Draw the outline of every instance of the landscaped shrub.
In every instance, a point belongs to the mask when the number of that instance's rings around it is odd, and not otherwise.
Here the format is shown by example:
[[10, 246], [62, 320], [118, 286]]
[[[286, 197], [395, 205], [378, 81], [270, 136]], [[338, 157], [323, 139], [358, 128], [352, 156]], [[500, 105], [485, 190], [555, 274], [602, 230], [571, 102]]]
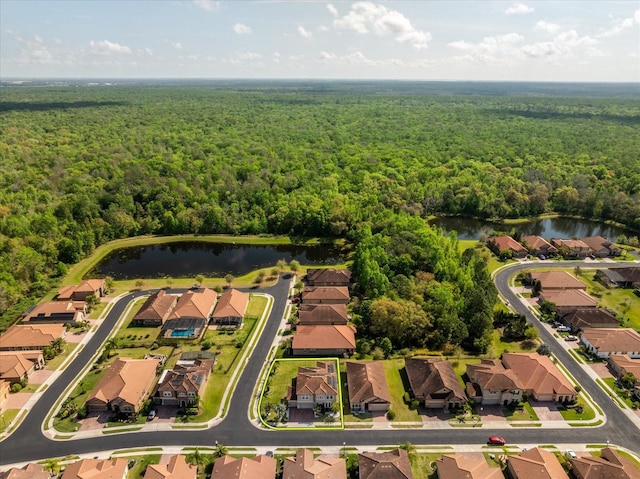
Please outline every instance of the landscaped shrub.
[[11, 389], [10, 387], [12, 393], [16, 393], [20, 392], [23, 388], [23, 386], [19, 383], [15, 383], [11, 385]]
[[404, 399], [405, 404], [409, 404], [411, 401], [410, 394], [407, 392], [405, 392], [403, 396], [403, 401]]
[[412, 399], [410, 402], [409, 408], [412, 410], [417, 410], [419, 406], [419, 401], [416, 399]]
[[396, 414], [393, 410], [389, 409], [387, 413], [387, 419], [390, 420], [394, 420], [396, 416]]

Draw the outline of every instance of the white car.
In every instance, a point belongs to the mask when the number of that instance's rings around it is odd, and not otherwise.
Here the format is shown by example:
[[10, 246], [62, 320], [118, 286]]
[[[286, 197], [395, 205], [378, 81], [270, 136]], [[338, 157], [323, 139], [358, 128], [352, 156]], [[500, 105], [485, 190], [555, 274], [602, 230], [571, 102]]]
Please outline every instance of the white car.
[[571, 459], [576, 459], [578, 457], [574, 451], [570, 449], [569, 448], [566, 452], [566, 456], [567, 456]]
[[567, 326], [559, 326], [557, 329], [558, 332], [567, 332], [571, 331], [571, 328]]
[[569, 335], [563, 339], [565, 339], [565, 341], [576, 341], [579, 339], [575, 336], [573, 335]]

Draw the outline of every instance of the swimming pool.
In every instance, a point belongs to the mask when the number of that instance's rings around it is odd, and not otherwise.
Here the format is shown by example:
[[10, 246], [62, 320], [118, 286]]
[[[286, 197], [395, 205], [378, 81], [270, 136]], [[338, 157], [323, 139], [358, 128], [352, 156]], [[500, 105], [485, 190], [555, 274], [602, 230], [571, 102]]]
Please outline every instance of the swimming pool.
[[195, 330], [193, 329], [188, 329], [184, 330], [173, 330], [170, 335], [172, 337], [187, 337], [194, 336]]

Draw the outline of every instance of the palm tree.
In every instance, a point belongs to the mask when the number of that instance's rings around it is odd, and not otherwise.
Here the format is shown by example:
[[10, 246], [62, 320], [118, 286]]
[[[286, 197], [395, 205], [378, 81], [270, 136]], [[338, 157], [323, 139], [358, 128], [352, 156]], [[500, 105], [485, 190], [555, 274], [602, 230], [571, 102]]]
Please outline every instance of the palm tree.
[[108, 359], [111, 355], [110, 352], [118, 348], [118, 342], [116, 338], [109, 338], [105, 343], [104, 349], [105, 351], [106, 356]]
[[414, 456], [416, 451], [416, 447], [411, 442], [407, 441], [405, 443], [401, 444], [398, 448], [406, 451], [408, 456], [411, 461]]
[[219, 443], [216, 440], [216, 443], [213, 455], [215, 459], [217, 459], [224, 456], [228, 454], [228, 449], [223, 444]]
[[65, 339], [61, 337], [58, 337], [51, 342], [51, 345], [54, 349], [57, 355], [63, 352], [65, 347], [66, 343]]
[[204, 465], [205, 461], [205, 460], [204, 456], [200, 453], [198, 448], [196, 447], [193, 453], [190, 454], [186, 456], [186, 461], [191, 464], [196, 465], [199, 471], [202, 466]]
[[43, 464], [44, 469], [51, 473], [51, 475], [58, 472], [60, 468], [60, 461], [54, 458], [50, 458], [45, 460], [44, 465]]

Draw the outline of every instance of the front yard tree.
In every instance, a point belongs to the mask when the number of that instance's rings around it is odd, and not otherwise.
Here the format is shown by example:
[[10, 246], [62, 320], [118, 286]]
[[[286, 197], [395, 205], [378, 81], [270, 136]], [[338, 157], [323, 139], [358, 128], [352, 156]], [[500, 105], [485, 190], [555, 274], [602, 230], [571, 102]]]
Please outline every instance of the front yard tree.
[[291, 271], [295, 273], [295, 272], [299, 271], [300, 267], [300, 263], [296, 260], [291, 260], [289, 263], [289, 267]]
[[235, 278], [234, 277], [232, 274], [227, 274], [224, 279], [228, 286], [229, 287], [231, 287], [231, 285]]
[[279, 259], [276, 264], [277, 268], [281, 271], [286, 267], [286, 261], [283, 259]]
[[541, 355], [550, 356], [551, 352], [551, 348], [548, 344], [544, 343], [537, 348], [536, 352]]
[[140, 290], [143, 286], [144, 285], [144, 281], [141, 279], [139, 279], [135, 281], [135, 287]]
[[204, 282], [205, 278], [202, 274], [200, 274], [195, 277], [195, 279], [196, 281], [199, 286]]
[[215, 449], [214, 450], [213, 455], [215, 459], [217, 459], [226, 455], [227, 455], [228, 451], [227, 447], [220, 443], [216, 443], [218, 442], [216, 441]]

